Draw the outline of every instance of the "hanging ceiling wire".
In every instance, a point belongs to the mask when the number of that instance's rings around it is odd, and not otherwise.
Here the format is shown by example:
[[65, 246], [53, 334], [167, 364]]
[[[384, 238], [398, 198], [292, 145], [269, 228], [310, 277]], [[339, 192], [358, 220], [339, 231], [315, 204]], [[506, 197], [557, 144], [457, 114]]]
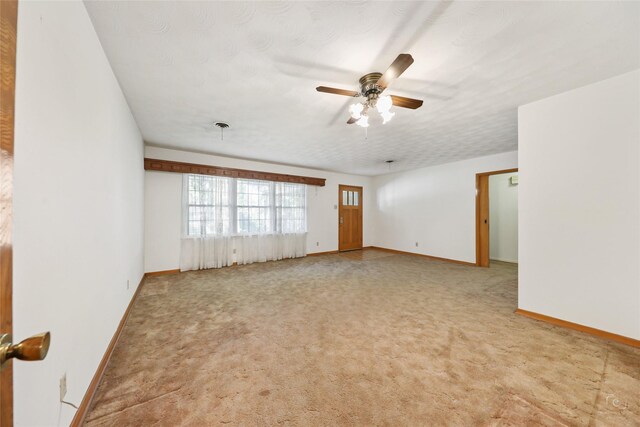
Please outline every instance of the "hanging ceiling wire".
[[215, 125], [216, 126], [220, 128], [221, 132], [221, 141], [225, 140], [224, 139], [224, 129], [225, 129], [229, 128], [229, 124], [222, 122], [216, 122]]

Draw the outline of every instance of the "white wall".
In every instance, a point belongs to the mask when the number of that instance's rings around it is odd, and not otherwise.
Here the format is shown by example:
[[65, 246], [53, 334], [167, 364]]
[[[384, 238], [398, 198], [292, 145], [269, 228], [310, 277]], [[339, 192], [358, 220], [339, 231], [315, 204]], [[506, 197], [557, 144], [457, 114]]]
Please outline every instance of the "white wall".
[[517, 152], [504, 153], [404, 172], [374, 177], [377, 209], [374, 222], [375, 233], [375, 246], [475, 263], [475, 185], [476, 173], [512, 168], [517, 167]]
[[14, 362], [15, 426], [45, 426], [68, 425], [76, 410], [59, 402], [59, 379], [66, 371], [68, 386], [67, 401], [79, 404], [143, 274], [143, 143], [138, 129], [95, 33], [82, 2], [20, 2], [18, 18], [14, 196], [14, 340], [20, 340], [38, 332], [51, 331], [51, 349], [45, 361], [36, 363]]
[[519, 107], [519, 210], [520, 214], [519, 271], [519, 308], [634, 338], [640, 340], [640, 70], [631, 72], [527, 105]]
[[489, 176], [489, 201], [490, 211], [489, 215], [490, 227], [490, 259], [495, 260], [517, 263], [518, 259], [518, 185], [510, 183], [510, 178], [519, 175], [516, 173], [509, 173]]
[[[190, 152], [166, 149], [147, 146], [145, 150], [145, 157], [244, 169], [326, 178], [326, 186], [322, 187], [309, 186], [308, 191], [308, 230], [307, 249], [308, 253], [338, 250], [338, 184], [362, 186], [364, 194], [363, 217], [363, 246], [372, 245], [372, 214], [374, 206], [374, 195], [371, 189], [371, 177], [344, 174], [237, 159]], [[151, 272], [175, 269], [179, 268], [180, 244], [182, 225], [182, 175], [174, 173], [146, 171], [145, 179], [145, 272]]]

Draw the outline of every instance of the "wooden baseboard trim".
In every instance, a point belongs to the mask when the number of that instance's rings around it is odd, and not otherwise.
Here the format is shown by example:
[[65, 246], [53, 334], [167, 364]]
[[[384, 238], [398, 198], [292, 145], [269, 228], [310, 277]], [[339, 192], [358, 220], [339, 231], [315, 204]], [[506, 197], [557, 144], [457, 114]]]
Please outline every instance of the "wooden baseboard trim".
[[337, 249], [332, 251], [316, 252], [312, 253], [308, 253], [307, 256], [316, 256], [333, 254], [337, 254], [338, 253]]
[[374, 246], [370, 246], [366, 248], [368, 248], [380, 250], [392, 253], [410, 255], [417, 256], [430, 259], [435, 260], [443, 261], [457, 264], [469, 266], [476, 266], [476, 264], [474, 263], [457, 260], [439, 257], [423, 254], [411, 252], [397, 250], [386, 248]]
[[640, 341], [632, 338], [620, 335], [594, 328], [571, 322], [538, 313], [525, 310], [518, 308], [515, 313], [529, 318], [541, 321], [565, 328], [571, 329], [592, 335], [604, 339], [628, 345], [636, 348], [640, 347]]
[[116, 330], [94, 375], [70, 425], [72, 427], [79, 427], [83, 425], [98, 387], [100, 383], [110, 359], [128, 319], [131, 310], [144, 284], [147, 275], [144, 274]]
[[144, 277], [151, 277], [164, 275], [180, 273], [180, 269], [174, 269], [170, 270], [165, 270], [161, 271], [149, 272], [145, 273]]

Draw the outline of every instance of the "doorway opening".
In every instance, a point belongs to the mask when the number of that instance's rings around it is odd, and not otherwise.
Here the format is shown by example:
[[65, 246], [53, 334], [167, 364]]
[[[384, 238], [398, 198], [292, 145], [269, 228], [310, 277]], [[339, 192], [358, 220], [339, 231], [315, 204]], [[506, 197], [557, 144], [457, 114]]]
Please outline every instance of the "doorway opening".
[[504, 262], [517, 263], [518, 216], [517, 203], [518, 168], [476, 174], [476, 265], [482, 267], [489, 267], [491, 260]]
[[362, 249], [363, 243], [363, 210], [362, 206], [363, 200], [363, 188], [355, 186], [339, 185], [339, 207], [338, 212], [339, 218], [339, 246], [338, 250], [341, 252]]

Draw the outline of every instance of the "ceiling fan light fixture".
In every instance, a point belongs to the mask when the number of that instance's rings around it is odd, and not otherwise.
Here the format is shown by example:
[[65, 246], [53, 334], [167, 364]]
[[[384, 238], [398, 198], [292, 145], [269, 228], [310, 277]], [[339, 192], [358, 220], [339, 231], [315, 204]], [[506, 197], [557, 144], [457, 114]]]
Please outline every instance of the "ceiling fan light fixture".
[[381, 112], [380, 114], [383, 119], [383, 124], [385, 124], [391, 120], [395, 114], [394, 112], [384, 111], [386, 112]]
[[364, 108], [364, 106], [360, 103], [355, 103], [351, 105], [350, 104], [349, 110], [351, 117], [355, 120], [357, 120], [361, 118], [362, 112]]
[[369, 127], [368, 118], [369, 117], [365, 115], [361, 115], [359, 119], [356, 122], [357, 125], [362, 127], [364, 128]]
[[377, 111], [381, 114], [388, 112], [393, 104], [392, 99], [390, 96], [379, 96], [377, 99], [376, 105]]
[[390, 121], [395, 114], [394, 112], [390, 112], [390, 109], [393, 104], [392, 98], [389, 96], [379, 96], [376, 103], [376, 108], [379, 113], [383, 119], [383, 125]]
[[351, 124], [355, 123], [362, 127], [368, 127], [368, 109], [375, 109], [382, 118], [385, 125], [388, 122], [395, 116], [395, 112], [390, 112], [391, 106], [395, 106], [403, 108], [416, 109], [422, 106], [423, 101], [421, 100], [397, 96], [381, 96], [382, 92], [411, 65], [414, 61], [411, 55], [406, 53], [401, 53], [394, 61], [385, 73], [373, 72], [366, 74], [359, 79], [359, 91], [347, 90], [321, 86], [316, 87], [317, 92], [322, 92], [352, 97], [363, 97], [367, 99], [360, 103], [356, 103], [349, 106], [350, 117], [346, 124]]

